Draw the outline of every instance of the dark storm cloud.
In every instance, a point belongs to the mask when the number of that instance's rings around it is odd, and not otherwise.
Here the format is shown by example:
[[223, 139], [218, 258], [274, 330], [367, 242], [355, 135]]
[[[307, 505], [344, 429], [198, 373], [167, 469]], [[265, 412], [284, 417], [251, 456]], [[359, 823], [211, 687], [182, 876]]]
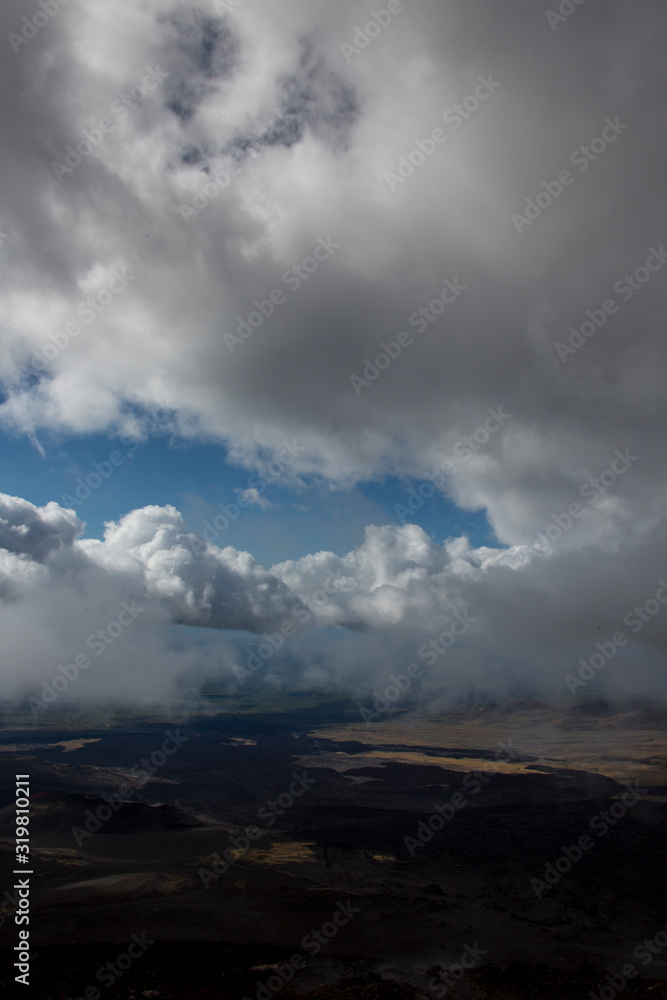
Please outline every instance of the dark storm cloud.
[[228, 26], [217, 17], [204, 14], [200, 8], [183, 5], [162, 18], [171, 30], [165, 40], [162, 54], [170, 75], [170, 81], [166, 88], [165, 101], [167, 108], [185, 124], [192, 118], [205, 95], [210, 92], [211, 82], [224, 79], [232, 75], [240, 57], [238, 40]]
[[[359, 112], [353, 89], [343, 81], [338, 74], [322, 64], [320, 54], [311, 44], [304, 44], [299, 73], [286, 78], [281, 85], [281, 104], [283, 111], [283, 119], [288, 127], [293, 120], [300, 139], [305, 128], [310, 128], [318, 138], [331, 141], [338, 146], [346, 145]], [[275, 143], [279, 129], [275, 128], [267, 138]]]
[[288, 149], [302, 141], [308, 132], [333, 148], [342, 150], [349, 146], [350, 134], [359, 113], [353, 89], [344, 83], [340, 76], [322, 63], [320, 54], [310, 43], [302, 42], [298, 72], [276, 82], [276, 109], [269, 123], [254, 134], [237, 136], [223, 152], [233, 155], [250, 153], [254, 156], [264, 147], [284, 147]]

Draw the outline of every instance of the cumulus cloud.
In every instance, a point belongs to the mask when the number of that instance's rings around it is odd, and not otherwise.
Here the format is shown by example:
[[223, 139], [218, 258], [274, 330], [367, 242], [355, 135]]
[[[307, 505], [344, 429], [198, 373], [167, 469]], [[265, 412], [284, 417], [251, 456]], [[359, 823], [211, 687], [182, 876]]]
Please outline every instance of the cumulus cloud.
[[39, 511], [35, 506], [15, 497], [3, 497], [0, 520], [0, 548], [15, 554], [26, 554], [36, 561], [43, 562], [54, 552], [71, 545], [84, 528], [73, 511], [64, 509], [52, 501]]
[[[19, 498], [0, 495], [0, 616], [5, 644], [3, 687], [7, 697], [34, 688], [36, 681], [51, 681], [58, 667], [77, 656], [103, 655], [102, 670], [83, 675], [71, 696], [133, 699], [139, 691], [147, 700], [165, 701], [182, 673], [211, 666], [211, 656], [193, 649], [179, 652], [170, 645], [168, 629], [171, 624], [188, 624], [212, 628], [260, 631], [276, 627], [286, 616], [292, 595], [280, 580], [257, 564], [250, 554], [211, 546], [187, 531], [179, 513], [173, 507], [146, 507], [108, 525], [104, 540], [78, 540], [83, 525], [72, 512], [50, 503], [41, 509]], [[222, 650], [223, 665], [228, 654]]]
[[286, 612], [288, 590], [276, 577], [258, 565], [250, 554], [239, 552], [230, 546], [222, 549], [209, 545], [188, 531], [179, 512], [172, 507], [149, 507], [130, 512], [117, 523], [108, 523], [103, 540], [76, 540], [84, 527], [72, 510], [62, 509], [53, 501], [41, 509], [22, 499], [0, 494], [0, 553], [5, 557], [20, 553], [25, 559], [45, 564], [55, 582], [74, 582], [75, 576], [133, 581], [132, 595], [140, 594], [163, 605], [173, 621], [217, 628], [258, 630], [275, 626]]
[[[174, 507], [143, 507], [108, 525], [103, 540], [78, 539], [82, 526], [73, 513], [51, 503], [41, 509], [17, 498], [0, 495], [0, 523], [12, 523], [23, 544], [21, 552], [0, 547], [0, 621], [5, 639], [3, 686], [6, 696], [17, 697], [54, 678], [59, 668], [85, 654], [98, 668], [82, 675], [67, 696], [79, 700], [136, 699], [168, 702], [186, 677], [216, 676], [234, 686], [251, 650], [272, 636], [277, 653], [269, 655], [259, 680], [290, 687], [314, 687], [360, 693], [411, 661], [430, 665], [424, 690], [450, 700], [455, 693], [481, 691], [508, 694], [516, 690], [563, 692], [563, 678], [581, 656], [596, 652], [594, 644], [623, 628], [632, 637], [623, 619], [654, 596], [664, 570], [658, 553], [640, 545], [623, 552], [624, 579], [610, 572], [617, 555], [582, 549], [547, 554], [536, 547], [472, 548], [464, 538], [438, 545], [415, 525], [368, 527], [363, 544], [343, 557], [324, 551], [265, 569], [248, 553], [212, 545], [190, 532]], [[650, 613], [633, 646], [634, 677], [661, 690], [667, 640], [667, 620]], [[182, 624], [221, 631], [225, 641], [185, 648], [169, 641], [169, 625]], [[245, 652], [227, 634], [232, 630], [246, 630], [258, 636]], [[629, 679], [608, 669], [610, 687], [623, 689]], [[44, 537], [59, 540], [46, 550]]]

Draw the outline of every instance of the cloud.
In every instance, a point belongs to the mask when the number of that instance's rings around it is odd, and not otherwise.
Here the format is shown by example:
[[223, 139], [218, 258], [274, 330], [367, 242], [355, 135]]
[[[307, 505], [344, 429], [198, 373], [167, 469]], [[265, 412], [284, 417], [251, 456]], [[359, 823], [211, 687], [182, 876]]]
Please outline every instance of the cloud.
[[[20, 103], [4, 111], [3, 177], [7, 188], [4, 291], [0, 289], [5, 325], [0, 363], [6, 394], [0, 413], [6, 427], [31, 433], [45, 426], [77, 433], [128, 426], [162, 408], [183, 436], [211, 435], [226, 443], [237, 461], [252, 467], [295, 434], [304, 450], [293, 470], [347, 483], [391, 473], [413, 476], [441, 461], [461, 435], [476, 427], [489, 406], [505, 406], [514, 416], [505, 433], [449, 479], [454, 498], [469, 509], [485, 509], [502, 543], [525, 544], [544, 521], [623, 446], [639, 452], [643, 469], [626, 495], [605, 509], [602, 530], [617, 534], [654, 528], [666, 496], [661, 433], [666, 407], [658, 373], [664, 364], [663, 305], [660, 275], [628, 292], [614, 291], [661, 244], [664, 197], [657, 140], [663, 70], [657, 26], [663, 15], [645, 2], [582, 9], [567, 27], [553, 33], [543, 12], [520, 2], [482, 5], [484, 23], [452, 2], [412, 4], [349, 62], [341, 50], [364, 20], [356, 4], [293, 4], [279, 16], [268, 1], [242, 5], [220, 16], [201, 3], [118, 5], [104, 0], [82, 11], [65, 8], [3, 64], [5, 91]], [[157, 65], [166, 77], [71, 173], [58, 180], [50, 165], [99, 121]], [[277, 288], [288, 299], [232, 357], [221, 339]], [[349, 379], [405, 328], [413, 345], [357, 397]], [[619, 309], [565, 364], [555, 347], [611, 297]], [[518, 235], [511, 218], [566, 168], [575, 180]], [[281, 277], [330, 235], [343, 248], [292, 292]], [[79, 305], [123, 265], [137, 277], [89, 322]], [[433, 302], [446, 279], [467, 284], [466, 295], [422, 333], [414, 313]], [[392, 193], [384, 178], [439, 126], [448, 136]], [[80, 329], [39, 373], [30, 364], [35, 352], [72, 322]], [[608, 116], [628, 126], [604, 152], [569, 161], [579, 146], [593, 149]], [[489, 75], [500, 85], [474, 113], [456, 107]], [[12, 1], [2, 8], [3, 32], [20, 27], [24, 6]], [[197, 216], [185, 222], [178, 209], [206, 189]], [[211, 179], [232, 163], [237, 171], [223, 191]]]
[[[131, 700], [137, 695], [161, 702], [174, 692], [177, 678], [189, 671], [205, 671], [212, 657], [192, 649], [180, 652], [170, 643], [169, 625], [187, 624], [219, 629], [248, 629], [256, 632], [278, 626], [295, 600], [280, 580], [257, 564], [250, 554], [208, 545], [187, 530], [179, 513], [173, 507], [149, 507], [132, 512], [118, 522], [107, 525], [104, 541], [78, 539], [83, 525], [72, 512], [52, 503], [40, 508], [18, 498], [0, 495], [0, 617], [6, 642], [2, 684], [8, 697], [35, 687], [36, 681], [50, 681], [60, 665], [100, 648], [104, 651], [103, 670], [83, 675], [73, 694], [77, 699], [122, 697]], [[97, 634], [120, 620], [122, 633], [107, 645], [107, 636]], [[143, 609], [127, 625], [127, 606]]]
[[[71, 634], [86, 632], [85, 587], [100, 596], [95, 613], [112, 616], [116, 599], [148, 599], [157, 623], [176, 621], [222, 628], [272, 629], [290, 600], [335, 573], [338, 582], [316, 613], [322, 628], [344, 627], [346, 652], [397, 656], [467, 602], [485, 624], [466, 652], [452, 651], [458, 676], [557, 676], [561, 648], [588, 649], [592, 629], [618, 627], [626, 610], [657, 586], [666, 524], [664, 280], [660, 272], [665, 228], [662, 31], [667, 14], [647, 0], [584, 5], [554, 32], [543, 10], [521, 0], [464, 5], [436, 0], [413, 3], [349, 59], [342, 49], [371, 15], [350, 0], [243, 3], [219, 17], [207, 2], [68, 4], [2, 60], [3, 184], [0, 370], [2, 427], [11, 434], [145, 432], [162, 413], [172, 434], [224, 443], [233, 462], [254, 470], [294, 440], [299, 449], [289, 475], [341, 487], [394, 474], [406, 483], [439, 469], [497, 406], [513, 415], [501, 431], [445, 475], [437, 488], [468, 510], [483, 510], [504, 549], [472, 551], [463, 539], [438, 546], [413, 527], [370, 527], [363, 545], [343, 558], [322, 552], [266, 571], [247, 554], [198, 545], [172, 507], [131, 512], [98, 542], [80, 542], [76, 517], [51, 505], [37, 513], [7, 500], [0, 528], [6, 598], [38, 608], [55, 632], [68, 630], [44, 610], [52, 598]], [[26, 5], [10, 0], [0, 10], [0, 37], [21, 31]], [[259, 310], [264, 320], [233, 354], [224, 341]], [[552, 554], [535, 551], [537, 536], [569, 518]], [[640, 634], [643, 647], [663, 650], [660, 618]], [[467, 285], [465, 294], [441, 310], [445, 281]], [[340, 678], [349, 669], [331, 653], [331, 672], [320, 658], [317, 676]], [[320, 239], [341, 245], [321, 267], [313, 255]], [[473, 104], [480, 77], [496, 81], [488, 99]], [[618, 454], [636, 455], [624, 474], [612, 473]], [[43, 664], [60, 646], [46, 642], [33, 661]], [[376, 370], [360, 394], [349, 379]], [[52, 167], [69, 155], [74, 167], [66, 174]], [[138, 97], [150, 69], [157, 86]], [[39, 672], [13, 651], [29, 678]], [[447, 137], [429, 152], [437, 128]], [[198, 206], [186, 221], [179, 206]]]
[[[564, 675], [617, 631], [626, 630], [633, 670], [607, 668], [610, 688], [622, 691], [639, 682], [663, 690], [667, 619], [648, 607], [665, 574], [659, 552], [642, 542], [630, 545], [620, 554], [625, 569], [622, 578], [613, 572], [618, 555], [590, 547], [545, 553], [536, 547], [472, 548], [464, 537], [436, 545], [417, 525], [368, 527], [363, 544], [342, 557], [323, 551], [265, 569], [248, 553], [208, 544], [189, 531], [178, 511], [171, 506], [142, 508], [107, 526], [103, 540], [79, 539], [82, 525], [72, 513], [52, 503], [40, 508], [17, 498], [0, 495], [0, 524], [13, 526], [4, 536], [11, 548], [0, 548], [0, 622], [6, 637], [3, 684], [7, 697], [30, 693], [83, 653], [99, 668], [83, 674], [68, 695], [76, 700], [126, 700], [169, 701], [187, 680], [191, 694], [203, 677], [214, 676], [235, 685], [234, 663], [243, 666], [247, 655], [230, 634], [238, 629], [253, 632], [262, 644], [272, 635], [278, 652], [271, 655], [259, 680], [298, 689], [308, 686], [359, 694], [410, 662], [431, 664], [424, 681], [424, 695], [451, 699], [458, 692], [564, 692]], [[174, 624], [204, 627], [213, 638], [196, 646], [173, 642], [168, 627]], [[634, 607], [651, 611], [639, 631], [627, 620]], [[426, 650], [432, 641], [446, 642], [433, 663]], [[289, 642], [280, 641], [284, 625], [290, 625]], [[23, 540], [17, 553], [15, 537]]]
[[272, 503], [259, 492], [258, 488], [254, 487], [236, 490], [239, 498], [247, 507], [259, 507], [264, 510], [273, 507]]
[[83, 524], [78, 519], [73, 511], [64, 509], [54, 502], [50, 502], [41, 510], [24, 500], [3, 495], [0, 510], [0, 548], [12, 553], [29, 555], [32, 559], [42, 562], [54, 552], [71, 545], [83, 529]]

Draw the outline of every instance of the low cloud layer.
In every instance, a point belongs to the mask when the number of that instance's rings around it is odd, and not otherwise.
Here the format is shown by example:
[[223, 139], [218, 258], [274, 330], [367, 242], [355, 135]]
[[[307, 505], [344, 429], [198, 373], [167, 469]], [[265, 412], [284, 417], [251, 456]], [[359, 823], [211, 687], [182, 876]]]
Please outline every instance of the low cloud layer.
[[[108, 525], [103, 541], [76, 538], [83, 526], [72, 513], [52, 503], [41, 509], [17, 498], [0, 495], [0, 594], [0, 621], [5, 639], [3, 689], [6, 697], [28, 697], [83, 654], [93, 661], [63, 695], [63, 701], [170, 701], [183, 678], [214, 676], [235, 688], [252, 652], [264, 645], [259, 681], [300, 689], [310, 687], [360, 696], [413, 661], [427, 667], [423, 690], [446, 700], [463, 693], [511, 694], [522, 688], [534, 692], [568, 694], [564, 676], [621, 629], [628, 637], [600, 674], [611, 691], [661, 689], [667, 641], [667, 617], [655, 595], [665, 571], [659, 554], [640, 545], [622, 551], [625, 570], [622, 580], [612, 572], [619, 555], [586, 549], [545, 552], [538, 548], [472, 549], [464, 538], [437, 546], [417, 525], [368, 527], [363, 545], [342, 557], [324, 551], [265, 569], [248, 553], [214, 546], [191, 533], [174, 507], [146, 507]], [[170, 623], [222, 630], [221, 641], [187, 648], [168, 641]], [[226, 629], [255, 632], [255, 642], [241, 646], [223, 637]], [[627, 616], [653, 600], [633, 626]]]

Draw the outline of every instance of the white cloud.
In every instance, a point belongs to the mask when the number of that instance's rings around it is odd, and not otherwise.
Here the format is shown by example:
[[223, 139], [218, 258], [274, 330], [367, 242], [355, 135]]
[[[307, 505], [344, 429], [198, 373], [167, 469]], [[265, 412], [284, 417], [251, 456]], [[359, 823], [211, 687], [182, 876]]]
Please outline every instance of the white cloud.
[[[0, 495], [0, 518], [5, 546], [0, 549], [0, 621], [5, 639], [3, 683], [7, 696], [30, 692], [78, 654], [90, 651], [98, 628], [104, 631], [127, 605], [143, 609], [92, 670], [81, 677], [70, 694], [78, 700], [113, 698], [167, 700], [184, 677], [211, 673], [232, 679], [232, 663], [244, 657], [224, 641], [185, 650], [169, 643], [169, 623], [277, 635], [286, 622], [298, 627], [266, 670], [267, 680], [299, 687], [316, 671], [324, 687], [358, 692], [417, 657], [419, 649], [463, 615], [471, 624], [462, 638], [427, 675], [426, 690], [442, 695], [470, 688], [508, 692], [518, 683], [540, 690], [560, 690], [565, 672], [598, 641], [623, 628], [625, 614], [654, 594], [664, 568], [656, 548], [636, 542], [622, 550], [623, 578], [612, 572], [617, 556], [592, 547], [546, 555], [534, 547], [518, 546], [506, 549], [471, 548], [465, 538], [437, 545], [417, 525], [368, 527], [363, 544], [343, 557], [324, 551], [265, 569], [248, 553], [207, 544], [189, 531], [178, 511], [169, 506], [141, 508], [108, 525], [103, 540], [80, 540], [81, 521], [52, 502], [41, 509], [17, 498]], [[611, 685], [621, 688], [645, 675], [659, 688], [667, 643], [667, 616], [656, 618], [633, 643], [633, 671], [609, 672]]]
[[256, 487], [249, 487], [249, 488], [235, 490], [239, 498], [247, 507], [259, 507], [264, 510], [272, 507], [274, 505], [267, 498], [263, 496]]
[[[132, 419], [127, 410], [164, 411], [186, 437], [205, 432], [227, 443], [236, 459], [250, 465], [295, 435], [305, 449], [293, 468], [347, 483], [388, 472], [420, 474], [500, 401], [514, 414], [511, 425], [476, 460], [454, 471], [451, 485], [460, 504], [486, 510], [501, 541], [521, 545], [620, 446], [631, 445], [642, 455], [642, 473], [592, 530], [623, 535], [639, 524], [651, 531], [666, 492], [660, 433], [665, 405], [654, 376], [664, 363], [664, 338], [655, 335], [664, 312], [659, 281], [644, 286], [566, 366], [559, 361], [553, 345], [611, 294], [616, 277], [636, 268], [660, 237], [664, 200], [659, 171], [646, 174], [645, 163], [657, 162], [661, 54], [654, 7], [616, 3], [583, 15], [569, 33], [554, 35], [543, 20], [485, 4], [488, 32], [480, 36], [477, 20], [450, 2], [414, 5], [349, 64], [339, 49], [361, 18], [356, 4], [292, 4], [288, 14], [266, 2], [247, 4], [220, 18], [204, 3], [118, 5], [103, 0], [82, 10], [67, 7], [2, 67], [6, 93], [20, 95], [20, 108], [6, 107], [2, 168], [10, 239], [3, 242], [3, 342], [0, 366], [8, 394], [0, 409], [5, 426], [32, 433], [43, 426], [82, 433], [114, 427]], [[509, 214], [562, 168], [570, 151], [597, 134], [606, 116], [619, 114], [630, 124], [626, 135], [519, 238]], [[358, 399], [348, 378], [455, 274], [470, 287], [464, 298], [424, 335], [408, 324], [415, 344]], [[460, 128], [445, 124], [449, 139], [404, 185], [389, 193], [382, 173], [442, 122], [442, 115], [488, 73], [502, 85]], [[58, 180], [49, 166], [157, 64], [168, 75], [71, 174]], [[278, 288], [288, 299], [232, 357], [220, 338]], [[137, 278], [89, 323], [77, 312], [83, 297], [103, 287], [111, 267], [127, 267]], [[329, 233], [342, 248], [292, 294], [281, 277]], [[187, 224], [178, 211], [232, 156], [239, 174]], [[74, 321], [81, 327], [39, 380], [26, 378], [32, 353]], [[19, 25], [25, 8], [13, 1], [2, 8], [4, 34]], [[561, 88], [554, 87], [566, 50], [569, 70]], [[595, 38], [598, 66], [591, 66], [589, 38]]]

